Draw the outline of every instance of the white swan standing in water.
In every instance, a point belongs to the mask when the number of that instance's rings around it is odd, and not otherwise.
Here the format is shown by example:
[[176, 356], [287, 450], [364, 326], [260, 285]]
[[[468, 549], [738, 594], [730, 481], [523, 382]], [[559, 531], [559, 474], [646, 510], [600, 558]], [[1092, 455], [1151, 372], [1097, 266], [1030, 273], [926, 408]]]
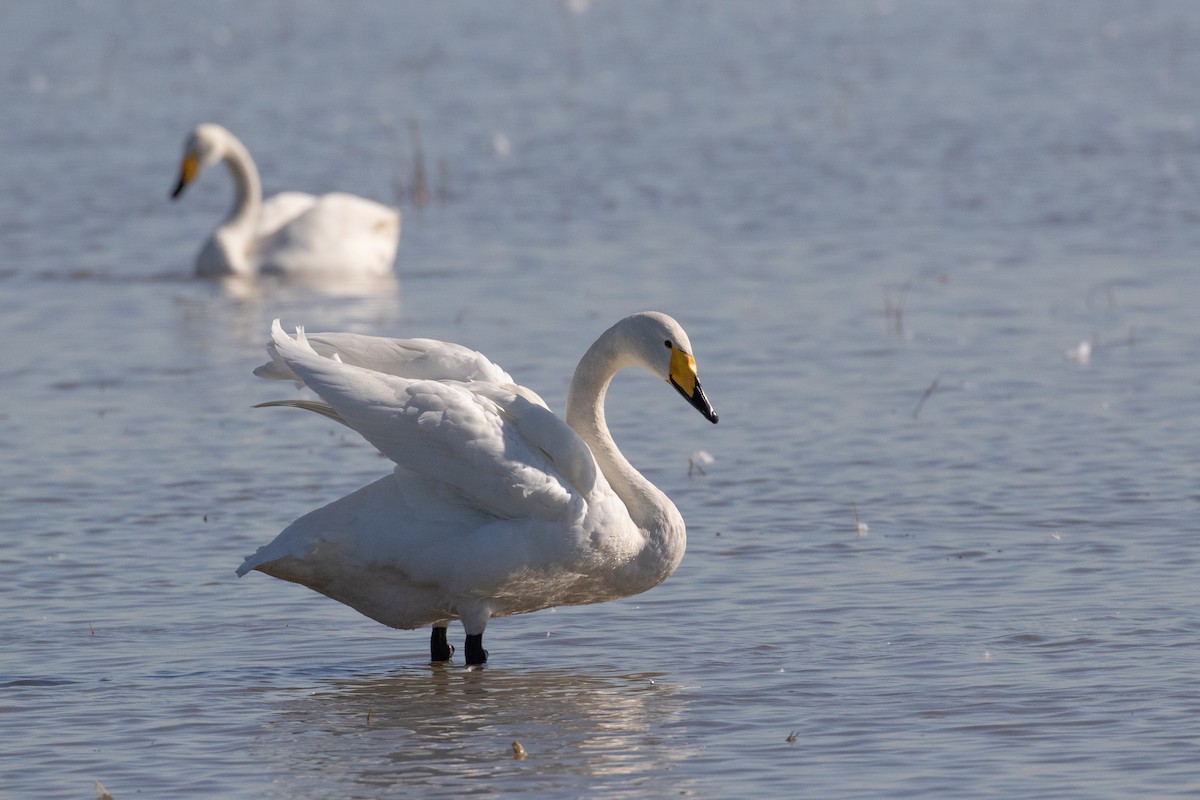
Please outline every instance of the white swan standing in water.
[[310, 587], [386, 625], [406, 630], [432, 625], [431, 654], [434, 661], [448, 660], [453, 652], [445, 632], [450, 621], [460, 619], [466, 632], [466, 664], [481, 665], [488, 659], [481, 640], [488, 619], [557, 606], [601, 602], [644, 592], [671, 576], [685, 552], [685, 525], [675, 505], [623, 457], [607, 430], [603, 405], [610, 378], [623, 367], [638, 366], [667, 381], [713, 424], [718, 418], [700, 385], [687, 335], [674, 318], [648, 311], [626, 317], [603, 333], [581, 359], [569, 387], [565, 422], [554, 415], [534, 392], [513, 384], [506, 373], [479, 354], [459, 346], [430, 340], [394, 340], [338, 334], [289, 337], [275, 320], [268, 349], [273, 361], [255, 371], [263, 377], [300, 379], [322, 399], [265, 403], [313, 410], [353, 428], [397, 465], [392, 474], [299, 519], [241, 565], [238, 575], [254, 570]]
[[392, 273], [401, 227], [400, 211], [371, 200], [342, 192], [316, 196], [299, 192], [283, 192], [263, 201], [259, 173], [247, 149], [234, 135], [219, 125], [208, 123], [197, 126], [187, 140], [177, 183], [171, 196], [176, 199], [203, 170], [224, 160], [235, 183], [235, 200], [232, 210], [206, 241], [197, 257], [196, 272], [203, 277], [244, 276], [271, 274], [290, 276], [386, 276]]

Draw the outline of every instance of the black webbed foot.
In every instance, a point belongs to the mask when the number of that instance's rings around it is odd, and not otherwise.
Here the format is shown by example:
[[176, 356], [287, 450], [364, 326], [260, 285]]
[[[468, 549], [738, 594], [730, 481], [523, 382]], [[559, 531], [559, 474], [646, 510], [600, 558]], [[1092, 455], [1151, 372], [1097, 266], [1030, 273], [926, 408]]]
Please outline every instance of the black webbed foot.
[[465, 657], [467, 666], [481, 666], [486, 663], [488, 656], [488, 652], [482, 648], [482, 643], [483, 633], [472, 635], [468, 634], [466, 637], [465, 648]]
[[430, 642], [431, 660], [437, 662], [450, 660], [456, 649], [447, 640], [447, 629], [444, 627], [433, 627]]

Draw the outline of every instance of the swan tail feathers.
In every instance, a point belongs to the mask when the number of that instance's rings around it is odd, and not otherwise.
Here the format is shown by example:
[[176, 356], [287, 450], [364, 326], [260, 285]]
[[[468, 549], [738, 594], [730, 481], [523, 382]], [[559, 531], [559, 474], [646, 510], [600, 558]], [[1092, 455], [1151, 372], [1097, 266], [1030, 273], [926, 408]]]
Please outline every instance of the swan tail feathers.
[[242, 565], [236, 569], [236, 574], [238, 577], [242, 577], [257, 566], [261, 562], [258, 562], [258, 552], [256, 554], [246, 558]]
[[296, 555], [292, 551], [295, 544], [280, 537], [270, 543], [260, 548], [252, 555], [247, 557], [241, 565], [236, 569], [236, 576], [241, 577], [256, 569], [272, 574], [277, 571], [267, 566], [282, 559], [284, 563], [295, 559]]

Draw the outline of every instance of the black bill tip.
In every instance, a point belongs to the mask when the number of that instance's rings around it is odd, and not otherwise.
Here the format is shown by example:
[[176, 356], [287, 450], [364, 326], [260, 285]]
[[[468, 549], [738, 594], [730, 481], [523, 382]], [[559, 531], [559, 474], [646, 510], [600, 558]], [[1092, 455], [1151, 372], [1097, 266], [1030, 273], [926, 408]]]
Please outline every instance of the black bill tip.
[[718, 416], [712, 405], [707, 398], [699, 382], [695, 381], [694, 390], [690, 395], [677, 383], [673, 379], [670, 382], [682, 396], [708, 420], [715, 425], [718, 421]]

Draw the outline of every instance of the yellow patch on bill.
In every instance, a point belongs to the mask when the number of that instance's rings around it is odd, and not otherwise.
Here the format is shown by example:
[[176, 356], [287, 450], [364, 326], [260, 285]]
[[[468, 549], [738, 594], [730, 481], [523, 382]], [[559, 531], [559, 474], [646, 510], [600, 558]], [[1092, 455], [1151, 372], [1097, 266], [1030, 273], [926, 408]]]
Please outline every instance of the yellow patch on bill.
[[691, 355], [677, 348], [672, 347], [669, 376], [671, 380], [690, 397], [694, 394], [697, 380], [697, 372], [695, 360]]

